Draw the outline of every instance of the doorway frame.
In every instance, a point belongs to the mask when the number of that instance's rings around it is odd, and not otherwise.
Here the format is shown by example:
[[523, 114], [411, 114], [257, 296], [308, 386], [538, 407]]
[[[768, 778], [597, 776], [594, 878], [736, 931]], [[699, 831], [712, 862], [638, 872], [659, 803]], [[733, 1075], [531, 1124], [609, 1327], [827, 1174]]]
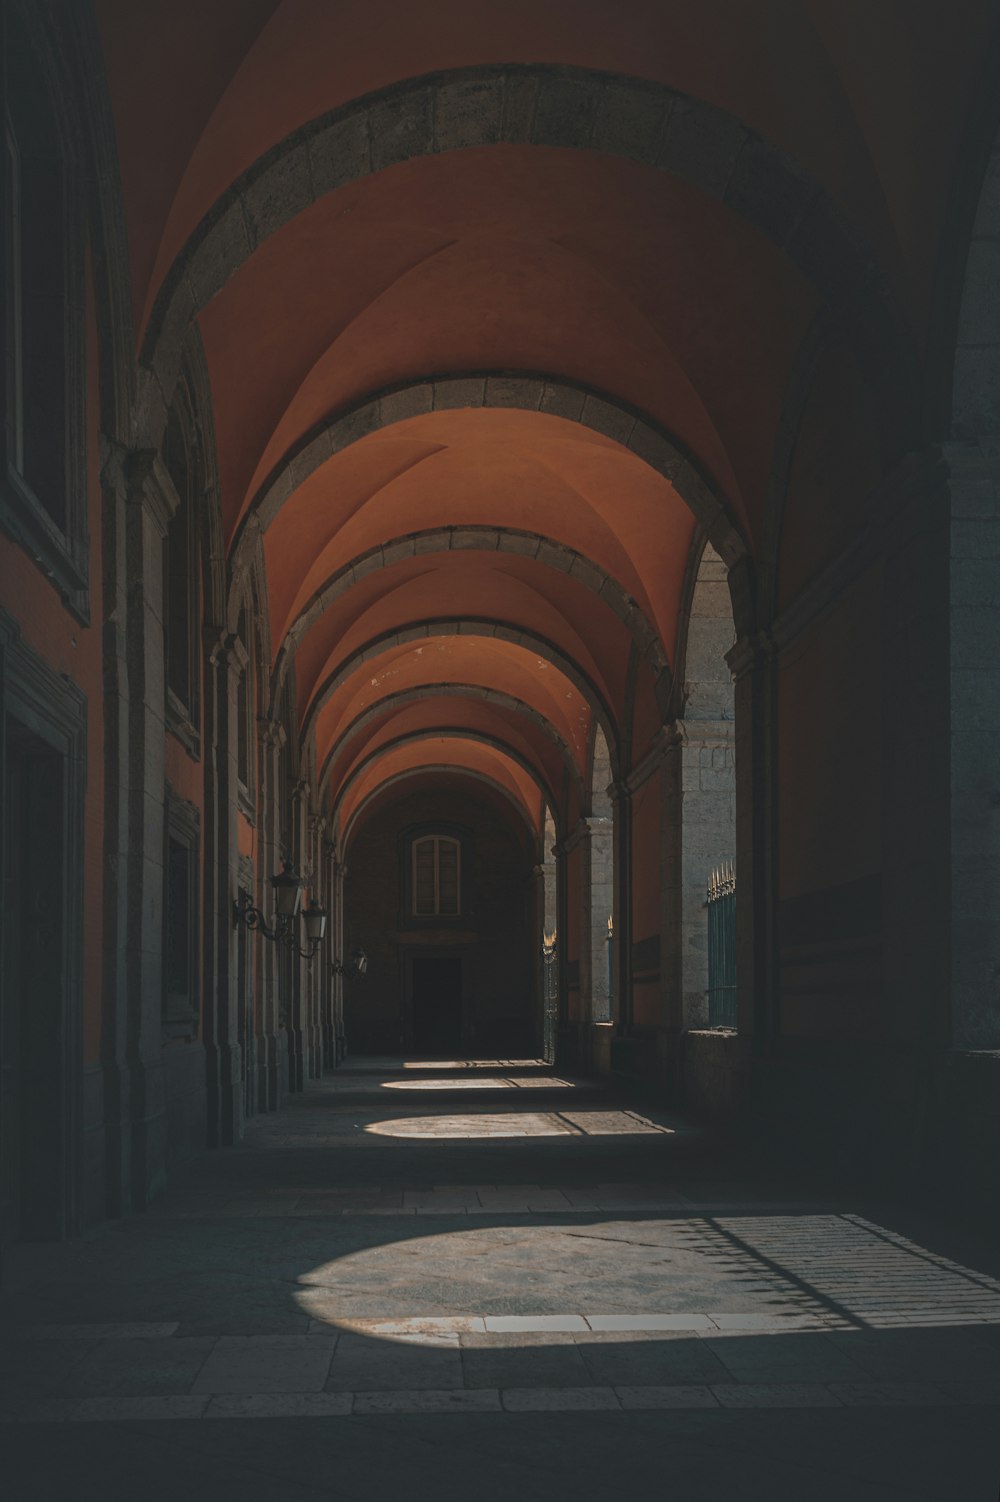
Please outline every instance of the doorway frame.
[[[62, 901], [63, 984], [57, 1012], [58, 1022], [52, 1064], [59, 1074], [56, 1095], [60, 1105], [58, 1217], [51, 1240], [63, 1240], [81, 1230], [84, 1150], [83, 1109], [83, 921], [85, 796], [87, 779], [87, 697], [70, 678], [57, 673], [23, 641], [19, 624], [0, 606], [0, 784], [6, 790], [8, 730], [10, 720], [45, 743], [61, 761], [63, 789], [61, 869], [52, 871], [52, 882]], [[0, 804], [0, 859], [6, 859], [7, 829]], [[0, 972], [0, 1009], [20, 1002], [4, 994], [4, 980]], [[0, 946], [7, 915], [0, 904]]]
[[402, 1031], [403, 1052], [412, 1054], [415, 1048], [413, 1006], [413, 964], [414, 960], [439, 959], [458, 959], [460, 966], [461, 1018], [461, 1040], [459, 1046], [459, 1053], [467, 1052], [469, 1045], [469, 999], [467, 993], [467, 968], [465, 960], [468, 949], [451, 944], [443, 945], [428, 943], [406, 945], [402, 951], [403, 990]]

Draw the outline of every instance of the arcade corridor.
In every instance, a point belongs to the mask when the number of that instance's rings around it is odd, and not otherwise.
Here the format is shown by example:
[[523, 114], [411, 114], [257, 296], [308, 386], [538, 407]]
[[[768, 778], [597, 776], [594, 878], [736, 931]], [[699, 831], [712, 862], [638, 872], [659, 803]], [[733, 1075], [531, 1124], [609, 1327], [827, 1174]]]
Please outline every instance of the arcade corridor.
[[895, 1498], [992, 1502], [998, 1473], [993, 1404], [1000, 1398], [1000, 1261], [973, 1238], [839, 1190], [768, 1173], [687, 1123], [526, 1061], [477, 1065], [371, 1059], [310, 1088], [284, 1111], [257, 1121], [239, 1150], [201, 1160], [148, 1215], [109, 1225], [68, 1247], [34, 1248], [17, 1263], [3, 1302], [5, 1463], [18, 1502], [141, 1496], [153, 1502], [238, 1496], [245, 1502], [356, 1502], [395, 1495], [538, 1499], [746, 1497], [776, 1502], [892, 1502]]
[[0, 468], [0, 1292], [7, 1334], [5, 1415], [23, 1497], [117, 1498], [555, 1497], [965, 1498], [987, 1483], [999, 1394], [996, 1258], [973, 1238], [1000, 1227], [1000, 19], [994, 0], [4, 0], [4, 461]]

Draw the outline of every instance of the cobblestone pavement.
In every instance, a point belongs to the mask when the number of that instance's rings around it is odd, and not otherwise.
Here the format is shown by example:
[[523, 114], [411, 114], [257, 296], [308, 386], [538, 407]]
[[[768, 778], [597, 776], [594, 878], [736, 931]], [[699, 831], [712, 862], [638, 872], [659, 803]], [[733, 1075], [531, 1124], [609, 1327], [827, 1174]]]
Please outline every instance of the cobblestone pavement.
[[8, 1264], [0, 1310], [3, 1349], [0, 1415], [11, 1501], [65, 1498], [378, 1499], [397, 1495], [502, 1498], [643, 1498], [948, 1499], [995, 1502], [1000, 1486], [1000, 1280], [995, 1250], [943, 1224], [762, 1175], [684, 1122], [515, 1060], [470, 1065], [381, 1060], [314, 1085], [283, 1112], [253, 1121], [240, 1148], [200, 1158], [149, 1213], [102, 1226], [71, 1245], [19, 1248]]

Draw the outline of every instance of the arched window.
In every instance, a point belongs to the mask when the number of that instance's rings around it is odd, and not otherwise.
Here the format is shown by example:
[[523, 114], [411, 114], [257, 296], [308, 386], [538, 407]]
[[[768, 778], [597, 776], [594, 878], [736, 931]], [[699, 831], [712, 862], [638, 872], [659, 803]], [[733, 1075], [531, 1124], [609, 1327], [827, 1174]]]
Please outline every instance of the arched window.
[[417, 917], [458, 917], [461, 910], [461, 853], [459, 839], [442, 835], [429, 835], [414, 840], [411, 847], [412, 855], [411, 883], [413, 915]]

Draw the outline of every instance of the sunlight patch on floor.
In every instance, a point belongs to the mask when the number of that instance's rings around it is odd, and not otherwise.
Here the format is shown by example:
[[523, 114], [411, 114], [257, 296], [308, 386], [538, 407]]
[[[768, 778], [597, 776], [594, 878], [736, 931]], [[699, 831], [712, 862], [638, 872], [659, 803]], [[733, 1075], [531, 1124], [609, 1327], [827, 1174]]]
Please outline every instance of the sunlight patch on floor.
[[487, 1076], [475, 1077], [387, 1080], [381, 1082], [382, 1088], [409, 1090], [469, 1089], [508, 1089], [512, 1088], [527, 1089], [576, 1088], [571, 1081], [549, 1076]]
[[545, 1113], [516, 1112], [406, 1117], [368, 1123], [363, 1130], [374, 1135], [409, 1138], [446, 1139], [515, 1138], [558, 1136], [594, 1136], [648, 1134], [672, 1134], [673, 1129], [655, 1124], [642, 1116], [626, 1111], [574, 1111]]
[[[853, 1213], [598, 1219], [584, 1226], [541, 1222], [497, 1225], [395, 1241], [391, 1256], [404, 1259], [410, 1277], [418, 1266], [469, 1300], [464, 1312], [373, 1314], [371, 1295], [386, 1283], [388, 1248], [368, 1248], [319, 1264], [299, 1277], [295, 1300], [319, 1330], [328, 1326], [381, 1340], [437, 1345], [480, 1333], [510, 1336], [511, 1344], [603, 1331], [627, 1341], [672, 1333], [697, 1338], [766, 1336], [821, 1331], [904, 1338], [906, 1331], [1000, 1326], [1000, 1280], [966, 1267]], [[612, 1265], [634, 1287], [636, 1280], [647, 1284], [648, 1309], [596, 1314], [571, 1311], [502, 1313], [476, 1306], [474, 1289], [487, 1292], [480, 1273], [487, 1264], [530, 1308], [532, 1288], [550, 1294], [542, 1271], [572, 1266], [575, 1294], [602, 1286]], [[680, 1278], [680, 1307], [671, 1307], [670, 1280]], [[496, 1211], [516, 1191], [496, 1189]], [[693, 1287], [701, 1285], [704, 1301], [691, 1309]], [[363, 1297], [369, 1308], [351, 1307], [355, 1297]]]

